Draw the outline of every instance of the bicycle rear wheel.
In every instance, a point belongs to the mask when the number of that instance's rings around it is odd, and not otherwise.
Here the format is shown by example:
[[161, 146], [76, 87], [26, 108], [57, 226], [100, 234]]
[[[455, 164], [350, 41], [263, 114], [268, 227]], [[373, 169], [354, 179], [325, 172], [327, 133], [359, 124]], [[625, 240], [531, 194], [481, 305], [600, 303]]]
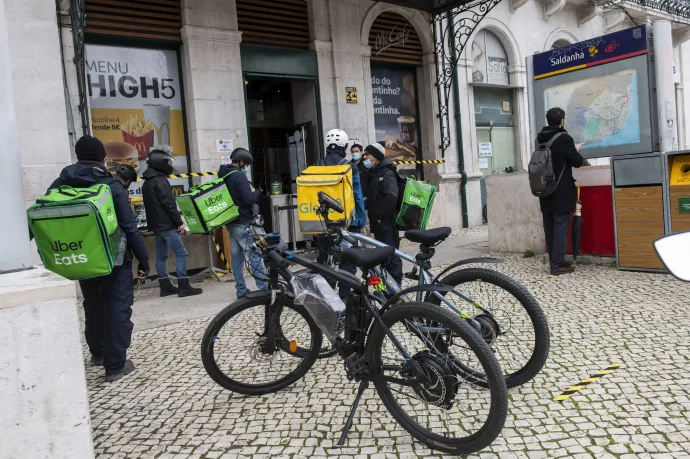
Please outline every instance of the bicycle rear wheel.
[[[507, 416], [508, 402], [507, 388], [500, 366], [488, 346], [470, 326], [454, 312], [426, 303], [403, 303], [386, 311], [381, 320], [409, 355], [409, 360], [400, 352], [379, 321], [374, 325], [367, 342], [367, 357], [376, 389], [385, 406], [398, 423], [414, 437], [432, 448], [455, 454], [467, 454], [476, 452], [491, 444], [501, 432]], [[414, 377], [414, 364], [420, 367], [426, 381], [410, 385]], [[466, 368], [481, 368], [481, 374], [469, 374]], [[488, 390], [478, 385], [478, 377], [482, 378]], [[382, 377], [397, 378], [383, 381]]]
[[[482, 328], [482, 335], [491, 347], [503, 370], [506, 377], [507, 386], [511, 388], [524, 384], [532, 379], [541, 371], [547, 360], [550, 347], [550, 333], [546, 317], [537, 300], [531, 293], [516, 281], [505, 274], [492, 270], [477, 268], [469, 268], [452, 272], [437, 283], [449, 286], [466, 295], [487, 310], [488, 314], [451, 293], [445, 295], [446, 299], [450, 300], [460, 309], [474, 319]], [[430, 293], [426, 301], [435, 304], [442, 304], [439, 298]]]
[[[234, 302], [219, 313], [207, 327], [201, 342], [201, 355], [203, 364], [208, 374], [216, 383], [234, 392], [251, 395], [260, 395], [275, 392], [292, 384], [305, 375], [315, 362], [321, 345], [322, 337], [321, 331], [303, 307], [295, 304], [271, 305], [271, 297], [249, 299], [245, 298]], [[267, 318], [269, 313], [276, 313], [276, 326], [273, 332], [274, 346], [269, 349], [267, 337]]]

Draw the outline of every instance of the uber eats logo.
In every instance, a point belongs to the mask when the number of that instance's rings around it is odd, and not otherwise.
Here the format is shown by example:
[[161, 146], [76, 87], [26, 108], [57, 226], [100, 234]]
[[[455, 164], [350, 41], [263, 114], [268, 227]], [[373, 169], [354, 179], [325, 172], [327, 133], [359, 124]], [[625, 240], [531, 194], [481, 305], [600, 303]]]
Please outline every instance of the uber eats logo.
[[[299, 212], [302, 214], [314, 213], [315, 214], [319, 207], [319, 205], [317, 204], [302, 202], [299, 207]], [[342, 200], [343, 199], [339, 198], [334, 199], [340, 204], [342, 205]], [[328, 212], [331, 213], [335, 213], [332, 209]]]
[[422, 199], [422, 195], [418, 193], [414, 192], [412, 192], [408, 199], [409, 199], [410, 202], [421, 206]]
[[183, 213], [184, 216], [186, 221], [190, 224], [196, 224], [197, 222], [195, 218], [195, 216], [192, 212], [188, 210], [184, 210]]
[[204, 200], [204, 205], [207, 206], [207, 210], [209, 214], [220, 212], [227, 207], [227, 204], [223, 199], [222, 195], [218, 195], [216, 196], [212, 196]]
[[[82, 250], [83, 241], [64, 242], [59, 240], [56, 240], [51, 242], [51, 248], [54, 252], [55, 262], [56, 265], [67, 265], [67, 266], [75, 264], [87, 263], [89, 258], [84, 254], [73, 253], [78, 250]], [[71, 253], [64, 253], [66, 252], [73, 252]]]

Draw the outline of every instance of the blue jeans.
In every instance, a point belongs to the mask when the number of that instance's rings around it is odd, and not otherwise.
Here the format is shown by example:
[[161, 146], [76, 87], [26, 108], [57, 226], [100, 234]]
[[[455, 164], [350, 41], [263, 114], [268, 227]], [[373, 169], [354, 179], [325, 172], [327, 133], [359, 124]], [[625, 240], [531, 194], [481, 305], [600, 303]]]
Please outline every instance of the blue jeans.
[[180, 236], [175, 229], [155, 233], [156, 253], [155, 265], [159, 278], [168, 278], [167, 263], [169, 247], [171, 248], [176, 258], [176, 273], [178, 278], [187, 278], [187, 264], [188, 254]]
[[250, 250], [250, 247], [253, 243], [253, 237], [247, 225], [239, 224], [229, 224], [227, 227], [229, 234], [231, 249], [231, 265], [236, 284], [237, 298], [245, 297], [247, 291], [246, 284], [243, 273], [246, 253], [251, 267], [251, 272], [256, 278], [256, 285], [259, 290], [264, 290], [268, 288], [266, 271], [261, 257], [258, 252]]

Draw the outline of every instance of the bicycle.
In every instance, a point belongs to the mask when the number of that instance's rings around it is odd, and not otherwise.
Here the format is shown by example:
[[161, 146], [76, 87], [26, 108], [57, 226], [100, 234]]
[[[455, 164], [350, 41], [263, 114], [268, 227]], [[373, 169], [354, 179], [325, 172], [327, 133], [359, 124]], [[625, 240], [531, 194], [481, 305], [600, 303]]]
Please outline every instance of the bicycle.
[[[417, 281], [417, 285], [403, 290], [392, 277], [380, 267], [373, 268], [369, 273], [384, 279], [377, 292], [386, 300], [395, 299], [399, 302], [411, 301], [409, 294], [414, 296], [416, 301], [423, 301], [447, 307], [465, 319], [485, 340], [497, 356], [505, 374], [508, 388], [517, 387], [533, 379], [543, 368], [547, 360], [550, 347], [550, 333], [546, 317], [537, 300], [527, 289], [505, 274], [492, 270], [480, 268], [464, 268], [456, 271], [452, 270], [464, 265], [482, 263], [503, 263], [498, 259], [485, 257], [473, 258], [457, 261], [435, 276], [431, 272], [432, 267], [431, 260], [435, 253], [435, 247], [450, 235], [451, 228], [444, 227], [428, 230], [407, 230], [404, 238], [421, 245], [419, 251], [414, 257], [396, 249], [394, 255], [414, 265], [411, 271], [404, 276]], [[344, 229], [344, 221], [331, 222], [326, 213], [323, 218], [329, 240], [333, 242], [328, 258], [328, 265], [338, 265], [343, 246], [351, 246], [358, 242], [377, 247], [389, 247], [375, 239], [356, 233], [351, 233]], [[487, 303], [494, 299], [505, 301], [507, 296], [514, 298], [513, 314], [506, 312], [503, 303], [494, 307]], [[318, 358], [326, 358], [335, 355], [335, 349], [323, 348]], [[442, 285], [452, 288], [446, 292], [423, 287], [430, 285]], [[493, 288], [500, 289], [503, 293], [499, 299]], [[505, 336], [514, 336], [514, 340], [509, 341]], [[468, 303], [472, 308], [465, 308]]]
[[[337, 446], [344, 445], [362, 395], [371, 382], [388, 410], [400, 425], [415, 438], [432, 448], [455, 454], [473, 453], [491, 444], [501, 431], [507, 415], [507, 387], [500, 366], [485, 341], [459, 316], [439, 306], [421, 302], [411, 302], [391, 308], [371, 292], [382, 280], [368, 274], [370, 269], [380, 264], [393, 253], [393, 248], [377, 248], [365, 250], [344, 250], [342, 256], [363, 270], [362, 278], [337, 272], [330, 267], [307, 261], [285, 250], [279, 234], [267, 234], [256, 224], [252, 229], [255, 239], [254, 249], [261, 251], [271, 290], [252, 292], [225, 308], [208, 325], [201, 342], [201, 356], [206, 371], [215, 382], [232, 391], [250, 395], [268, 394], [289, 386], [304, 376], [316, 360], [324, 333], [332, 339], [349, 379], [360, 383], [357, 393]], [[221, 333], [232, 319], [249, 310], [247, 315], [229, 335], [232, 351], [224, 354], [217, 347], [227, 339]], [[342, 282], [352, 290], [345, 304], [338, 305], [339, 298], [324, 279]], [[320, 193], [321, 212], [343, 211], [338, 203]], [[243, 376], [253, 361], [258, 361], [258, 376]], [[294, 273], [288, 269], [294, 264], [310, 270]], [[418, 405], [428, 414], [417, 415], [409, 413]], [[455, 408], [471, 408], [472, 414], [455, 413]], [[277, 367], [278, 377], [268, 378], [267, 371]], [[247, 340], [247, 346], [239, 347], [235, 344]], [[403, 402], [397, 399], [397, 395], [408, 396]]]

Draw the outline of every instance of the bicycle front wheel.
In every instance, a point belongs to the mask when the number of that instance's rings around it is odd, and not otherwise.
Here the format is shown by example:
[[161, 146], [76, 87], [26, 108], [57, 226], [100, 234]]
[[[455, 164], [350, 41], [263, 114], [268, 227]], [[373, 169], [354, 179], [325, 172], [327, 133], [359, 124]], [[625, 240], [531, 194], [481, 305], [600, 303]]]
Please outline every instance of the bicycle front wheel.
[[[492, 270], [477, 268], [469, 268], [452, 272], [437, 283], [449, 286], [471, 298], [476, 304], [472, 305], [452, 294], [446, 294], [445, 298], [451, 301], [478, 324], [482, 330], [481, 333], [494, 352], [504, 372], [509, 389], [524, 384], [534, 378], [544, 366], [548, 357], [550, 346], [550, 333], [546, 317], [536, 298], [520, 284], [505, 274]], [[440, 298], [430, 293], [428, 301], [434, 304], [441, 304]]]
[[[303, 307], [295, 304], [271, 305], [271, 297], [249, 299], [245, 298], [234, 302], [219, 313], [208, 326], [202, 339], [201, 354], [203, 364], [208, 374], [216, 383], [234, 392], [251, 395], [260, 395], [275, 392], [292, 384], [304, 376], [314, 363], [321, 348], [322, 334], [319, 328]], [[268, 318], [272, 313], [275, 320], [272, 335], [273, 344], [271, 347], [267, 328]]]
[[[470, 326], [456, 314], [438, 306], [425, 303], [404, 303], [388, 310], [374, 326], [367, 342], [367, 356], [376, 389], [383, 403], [398, 423], [414, 437], [432, 448], [454, 454], [467, 454], [476, 452], [490, 445], [500, 433], [506, 420], [508, 405], [507, 387], [500, 366], [488, 346]], [[481, 368], [481, 373], [470, 373], [467, 368]], [[398, 349], [395, 341], [399, 342], [409, 358]], [[386, 332], [381, 322], [389, 329], [394, 339]], [[480, 378], [488, 390], [478, 384]]]

